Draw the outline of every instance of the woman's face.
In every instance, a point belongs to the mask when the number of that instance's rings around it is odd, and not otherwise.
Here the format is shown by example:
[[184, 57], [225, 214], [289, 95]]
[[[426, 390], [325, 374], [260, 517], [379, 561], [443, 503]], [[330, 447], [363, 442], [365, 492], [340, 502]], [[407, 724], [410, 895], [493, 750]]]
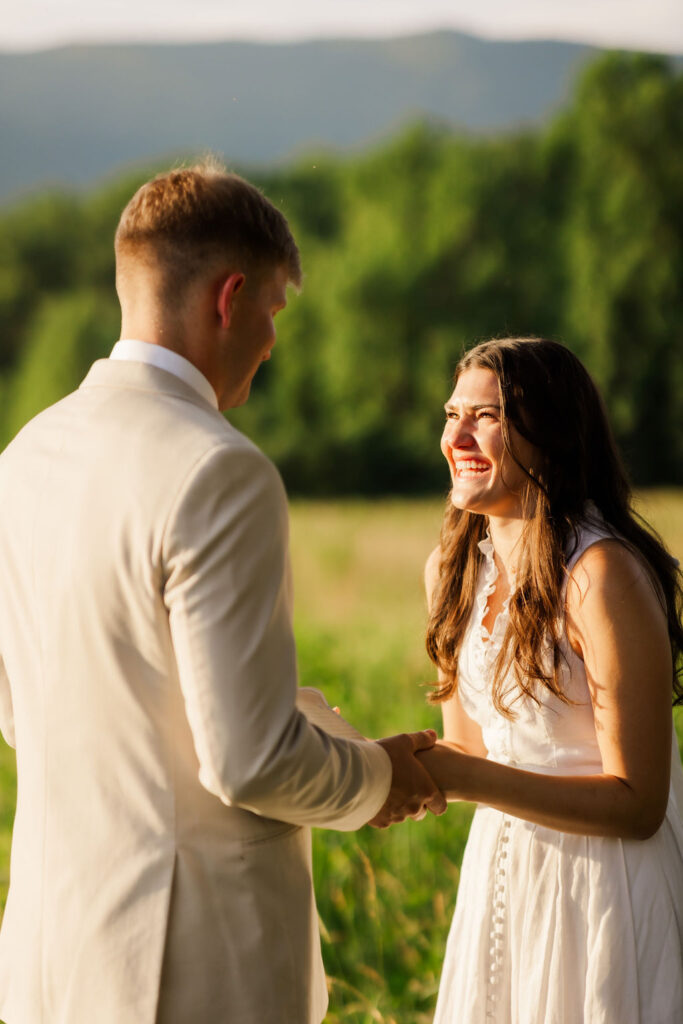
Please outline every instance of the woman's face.
[[[451, 501], [456, 508], [502, 518], [522, 518], [521, 489], [527, 477], [523, 470], [504, 449], [498, 381], [494, 372], [485, 368], [473, 367], [462, 372], [446, 407], [446, 422], [441, 441], [441, 448], [449, 466], [452, 482]], [[536, 462], [537, 450], [510, 425], [510, 437], [515, 456], [527, 470]]]

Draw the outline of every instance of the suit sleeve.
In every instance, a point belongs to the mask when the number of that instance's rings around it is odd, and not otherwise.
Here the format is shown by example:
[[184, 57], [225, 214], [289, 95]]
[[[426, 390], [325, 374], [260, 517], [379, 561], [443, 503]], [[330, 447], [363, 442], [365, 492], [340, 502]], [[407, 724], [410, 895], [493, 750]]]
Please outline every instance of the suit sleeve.
[[13, 709], [9, 681], [2, 656], [0, 654], [0, 730], [6, 742], [12, 747], [16, 747], [14, 724]]
[[370, 820], [385, 801], [391, 781], [390, 759], [379, 745], [333, 737], [308, 722], [296, 706], [296, 657], [291, 618], [287, 507], [283, 486], [275, 468], [256, 448], [218, 448], [205, 455], [184, 485], [171, 514], [164, 538], [165, 598], [182, 691], [200, 767], [199, 778], [204, 787], [225, 802], [265, 816], [297, 824], [351, 830]]

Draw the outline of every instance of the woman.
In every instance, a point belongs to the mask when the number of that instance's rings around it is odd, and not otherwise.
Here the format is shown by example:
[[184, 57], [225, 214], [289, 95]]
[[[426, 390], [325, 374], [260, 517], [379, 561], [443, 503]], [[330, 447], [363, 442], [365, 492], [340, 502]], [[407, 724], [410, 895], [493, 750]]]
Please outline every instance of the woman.
[[579, 361], [565, 347], [539, 338], [488, 341], [467, 352], [458, 367], [441, 442], [453, 483], [439, 546], [428, 560], [426, 575], [430, 612], [427, 647], [439, 670], [440, 685], [432, 699], [443, 703], [444, 743], [420, 756], [448, 798], [478, 802], [463, 862], [456, 909], [447, 948], [434, 1024], [472, 1024], [486, 1021], [547, 1024], [679, 1024], [683, 1018], [683, 776], [672, 732], [671, 697], [682, 700], [683, 688], [674, 668], [683, 649], [680, 573], [674, 560], [631, 512], [629, 490], [595, 386]]

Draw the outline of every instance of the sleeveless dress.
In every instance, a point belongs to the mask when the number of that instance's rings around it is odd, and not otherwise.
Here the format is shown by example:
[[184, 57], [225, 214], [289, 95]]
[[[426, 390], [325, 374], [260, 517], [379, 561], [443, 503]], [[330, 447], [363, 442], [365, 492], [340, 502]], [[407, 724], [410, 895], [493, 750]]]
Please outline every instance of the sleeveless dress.
[[[683, 776], [675, 738], [672, 753], [672, 780], [665, 820], [653, 836], [645, 841], [569, 834], [538, 825], [480, 804], [475, 812], [462, 864], [456, 907], [447, 946], [433, 1024], [683, 1024]], [[490, 760], [545, 774], [573, 775], [603, 772], [584, 665], [564, 638], [564, 693], [581, 703], [568, 706], [543, 689], [540, 707], [527, 698], [513, 704], [518, 716], [511, 720], [499, 714], [492, 705], [488, 684], [507, 623], [507, 602], [489, 634], [481, 622], [498, 575], [489, 538], [478, 545], [484, 555], [474, 607], [459, 661], [459, 692], [465, 711], [480, 725]], [[570, 567], [591, 544], [613, 534], [596, 518], [590, 518], [580, 531]]]

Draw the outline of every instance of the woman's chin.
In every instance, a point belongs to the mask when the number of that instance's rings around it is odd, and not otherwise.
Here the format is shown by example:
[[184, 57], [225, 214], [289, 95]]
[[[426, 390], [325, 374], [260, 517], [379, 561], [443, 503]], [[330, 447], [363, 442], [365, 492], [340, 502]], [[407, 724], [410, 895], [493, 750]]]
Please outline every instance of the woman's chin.
[[466, 493], [460, 488], [453, 487], [451, 491], [450, 500], [452, 505], [456, 508], [462, 511], [468, 511], [474, 513], [481, 513], [482, 509], [479, 507], [479, 503], [476, 496], [471, 493]]

